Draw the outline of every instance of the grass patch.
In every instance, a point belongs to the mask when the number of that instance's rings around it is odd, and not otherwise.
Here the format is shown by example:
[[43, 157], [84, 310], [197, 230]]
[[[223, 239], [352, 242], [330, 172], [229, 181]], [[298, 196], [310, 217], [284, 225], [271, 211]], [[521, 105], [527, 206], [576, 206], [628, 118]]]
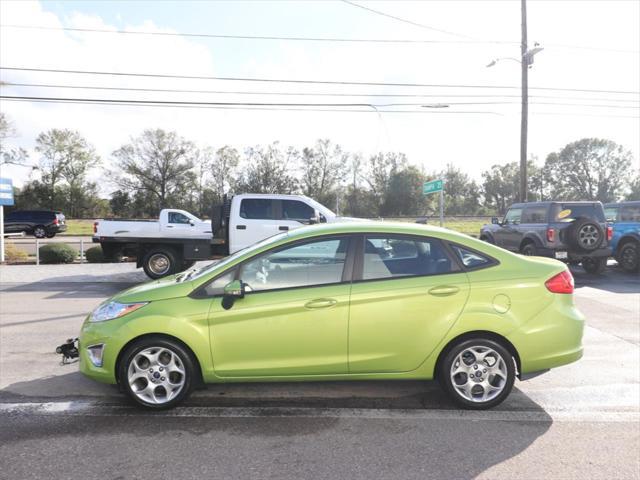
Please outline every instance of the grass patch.
[[66, 219], [67, 230], [64, 232], [59, 235], [89, 236], [93, 236], [93, 226], [94, 220], [90, 219]]

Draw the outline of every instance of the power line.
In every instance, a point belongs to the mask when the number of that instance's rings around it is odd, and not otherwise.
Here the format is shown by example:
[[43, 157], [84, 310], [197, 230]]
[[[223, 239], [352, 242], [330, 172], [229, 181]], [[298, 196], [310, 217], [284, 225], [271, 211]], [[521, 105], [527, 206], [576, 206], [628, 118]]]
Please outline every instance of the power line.
[[[350, 81], [310, 80], [282, 79], [266, 78], [232, 77], [193, 75], [163, 74], [120, 72], [93, 71], [60, 69], [30, 68], [24, 67], [6, 67], [0, 66], [0, 69], [14, 71], [48, 72], [53, 73], [84, 74], [108, 76], [128, 76], [152, 78], [172, 78], [206, 80], [278, 83], [333, 85], [385, 86], [400, 87], [458, 88], [495, 89], [520, 89], [520, 87], [514, 86], [484, 85], [440, 84], [406, 83]], [[538, 90], [592, 93], [631, 94], [640, 94], [640, 91], [630, 91], [587, 89], [548, 87], [528, 87], [531, 89]]]
[[350, 5], [364, 10], [374, 14], [388, 18], [408, 24], [421, 28], [457, 37], [475, 41], [475, 39], [469, 36], [462, 34], [422, 24], [406, 19], [389, 14], [358, 4], [349, 0], [341, 0], [345, 3]]
[[[36, 101], [63, 102], [106, 104], [151, 105], [203, 106], [272, 107], [295, 108], [301, 107], [308, 108], [368, 108], [376, 110], [380, 108], [405, 107], [424, 107], [422, 103], [388, 103], [382, 104], [360, 103], [320, 103], [298, 102], [219, 102], [197, 101], [149, 100], [90, 98], [64, 97], [16, 96], [0, 95], [0, 99], [11, 100]], [[539, 105], [585, 107], [615, 108], [626, 109], [639, 109], [635, 106], [584, 104], [548, 102], [535, 102]], [[456, 106], [514, 105], [519, 103], [507, 101], [501, 102], [491, 101], [493, 102], [449, 102], [441, 107]]]
[[[1, 28], [27, 29], [36, 30], [63, 31], [94, 33], [175, 37], [183, 37], [240, 40], [271, 41], [319, 42], [348, 43], [401, 44], [446, 44], [455, 45], [482, 44], [505, 45], [519, 45], [521, 42], [504, 40], [452, 40], [400, 39], [358, 38], [321, 37], [278, 36], [256, 35], [234, 35], [199, 33], [165, 32], [155, 32], [135, 30], [120, 30], [88, 28], [58, 27], [27, 25], [20, 25], [2, 24]], [[639, 54], [640, 50], [633, 50], [582, 45], [556, 44], [545, 44], [545, 48], [552, 48], [610, 52], [630, 54]]]
[[[498, 94], [417, 94], [379, 93], [311, 92], [297, 91], [293, 92], [275, 91], [247, 91], [179, 89], [121, 87], [86, 85], [75, 85], [28, 83], [5, 82], [4, 87], [54, 88], [67, 89], [144, 92], [169, 93], [187, 93], [233, 95], [293, 96], [343, 97], [402, 98], [520, 98], [520, 95]], [[556, 99], [582, 101], [622, 102], [629, 103], [640, 103], [640, 99], [595, 98], [581, 97], [572, 97], [553, 95], [534, 95], [529, 98], [546, 99]]]
[[[282, 111], [299, 112], [362, 113], [369, 114], [373, 113], [398, 114], [415, 114], [422, 115], [426, 114], [457, 115], [461, 114], [505, 116], [504, 114], [492, 111], [458, 111], [436, 110], [420, 109], [422, 110], [385, 110], [381, 112], [374, 112], [373, 110], [353, 109], [315, 108], [301, 107], [297, 108], [285, 107], [267, 107], [233, 106], [181, 105], [148, 104], [136, 105], [132, 105], [127, 101], [120, 103], [102, 103], [90, 101], [46, 100], [24, 100], [13, 98], [0, 96], [0, 98], [9, 101], [40, 103], [71, 104], [86, 104], [116, 106], [131, 106], [155, 108], [177, 108], [227, 110], [270, 111]], [[539, 115], [554, 116], [571, 116], [605, 118], [619, 118], [640, 119], [640, 116], [603, 114], [590, 114], [582, 112], [571, 113], [553, 112], [529, 112], [535, 116]]]

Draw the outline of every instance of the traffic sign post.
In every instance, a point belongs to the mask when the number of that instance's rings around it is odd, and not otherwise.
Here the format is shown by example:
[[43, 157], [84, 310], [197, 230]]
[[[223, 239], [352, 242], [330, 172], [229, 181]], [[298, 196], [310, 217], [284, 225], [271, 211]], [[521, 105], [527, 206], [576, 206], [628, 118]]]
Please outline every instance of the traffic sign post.
[[0, 263], [4, 263], [5, 259], [5, 248], [4, 225], [4, 206], [14, 206], [14, 200], [12, 180], [8, 178], [0, 178]]
[[423, 183], [423, 194], [427, 195], [439, 192], [440, 202], [440, 226], [442, 227], [444, 224], [444, 180], [440, 179]]

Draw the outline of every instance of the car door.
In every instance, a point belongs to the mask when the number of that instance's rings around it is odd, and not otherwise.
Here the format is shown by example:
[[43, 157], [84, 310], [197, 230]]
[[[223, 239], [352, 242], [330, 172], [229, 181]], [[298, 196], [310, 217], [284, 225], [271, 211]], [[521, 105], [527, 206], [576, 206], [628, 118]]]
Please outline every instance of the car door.
[[173, 211], [169, 211], [167, 214], [167, 223], [163, 226], [161, 221], [160, 225], [164, 227], [166, 235], [176, 237], [186, 237], [190, 235], [194, 229], [194, 227], [191, 223], [190, 218], [181, 212]]
[[350, 283], [351, 274], [347, 266], [347, 254], [350, 236], [331, 236], [300, 242], [276, 249], [249, 259], [235, 270], [235, 277], [246, 284], [244, 298], [236, 300], [231, 308], [226, 310], [222, 307], [220, 298], [213, 298], [209, 316], [211, 344], [215, 373], [221, 377], [283, 377], [295, 375], [323, 375], [347, 373], [347, 347]]
[[510, 208], [504, 218], [498, 235], [496, 237], [496, 244], [508, 250], [518, 251], [521, 239], [521, 235], [518, 229], [520, 222], [523, 208]]
[[309, 224], [311, 219], [315, 216], [315, 209], [311, 206], [304, 202], [299, 200], [290, 200], [284, 199], [279, 201], [279, 215], [278, 230], [283, 231], [292, 230], [303, 226]]
[[361, 236], [354, 269], [354, 281], [352, 287], [349, 326], [349, 373], [364, 373], [404, 372], [414, 370], [431, 354], [461, 313], [467, 299], [469, 289], [467, 276], [439, 239], [419, 236], [377, 234]]
[[279, 224], [277, 217], [275, 200], [270, 198], [242, 198], [239, 207], [239, 212], [237, 216], [234, 216], [235, 224], [230, 226], [232, 230], [230, 233], [232, 250], [230, 253], [243, 249], [259, 241], [274, 235], [280, 232], [278, 228]]

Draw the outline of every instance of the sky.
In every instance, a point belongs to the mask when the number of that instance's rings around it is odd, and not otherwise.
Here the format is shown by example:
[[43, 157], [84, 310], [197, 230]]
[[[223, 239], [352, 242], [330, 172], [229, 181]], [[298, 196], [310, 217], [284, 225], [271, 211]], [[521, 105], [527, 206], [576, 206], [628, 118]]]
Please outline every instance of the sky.
[[[375, 107], [342, 108], [359, 112], [244, 110], [0, 101], [0, 110], [8, 116], [18, 134], [8, 144], [29, 150], [32, 165], [39, 159], [34, 149], [36, 135], [51, 128], [77, 129], [97, 149], [103, 165], [91, 173], [106, 194], [114, 189], [103, 180], [105, 170], [111, 168], [112, 152], [148, 127], [174, 130], [203, 147], [230, 145], [240, 149], [274, 141], [300, 148], [313, 144], [317, 138], [328, 138], [352, 152], [402, 151], [411, 162], [431, 173], [452, 163], [479, 181], [482, 171], [496, 164], [519, 160], [520, 124], [519, 1], [376, 1], [354, 0], [355, 5], [339, 0], [297, 1], [270, 0], [204, 1], [0, 1], [0, 66], [8, 67], [178, 75], [466, 86], [462, 87], [423, 87], [254, 82], [0, 70], [0, 81], [14, 83], [109, 87], [113, 90], [71, 89], [8, 85], [1, 87], [2, 96], [20, 96], [212, 102], [364, 103]], [[529, 73], [530, 96], [529, 153], [542, 161], [549, 153], [583, 137], [608, 138], [631, 150], [640, 169], [640, 1], [528, 0], [529, 44], [542, 46]], [[337, 42], [207, 38], [193, 36], [117, 34], [115, 30], [197, 34], [411, 40], [417, 43]], [[4, 166], [1, 175], [11, 177], [18, 186], [36, 174], [26, 167]], [[195, 90], [199, 92], [148, 92], [117, 90], [113, 88]], [[371, 12], [359, 5], [419, 24], [415, 25]], [[272, 95], [276, 93], [337, 94], [341, 96]], [[106, 30], [110, 33], [59, 30], [63, 28]], [[492, 67], [486, 67], [494, 58], [503, 58]], [[422, 98], [391, 95], [426, 95]], [[385, 106], [402, 102], [414, 105]], [[253, 94], [201, 92], [249, 92]]]

